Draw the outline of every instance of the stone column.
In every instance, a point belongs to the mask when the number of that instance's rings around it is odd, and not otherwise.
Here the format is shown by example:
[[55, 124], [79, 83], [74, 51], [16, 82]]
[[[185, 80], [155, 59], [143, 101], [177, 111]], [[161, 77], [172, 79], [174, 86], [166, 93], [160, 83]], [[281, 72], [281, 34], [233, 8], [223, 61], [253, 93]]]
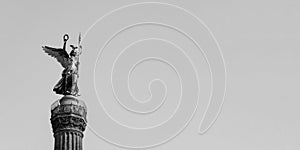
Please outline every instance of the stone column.
[[84, 102], [72, 96], [65, 96], [60, 99], [54, 102], [51, 107], [51, 119], [52, 128], [55, 140], [54, 145], [54, 150], [83, 150], [82, 141], [84, 135], [83, 133], [85, 130], [87, 123], [87, 118], [86, 120], [87, 112], [87, 108]]

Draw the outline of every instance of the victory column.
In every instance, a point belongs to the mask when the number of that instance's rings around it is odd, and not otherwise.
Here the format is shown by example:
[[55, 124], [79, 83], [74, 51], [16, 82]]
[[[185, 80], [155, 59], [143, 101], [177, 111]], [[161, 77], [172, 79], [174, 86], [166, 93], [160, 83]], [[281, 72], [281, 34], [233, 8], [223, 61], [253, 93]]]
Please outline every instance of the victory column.
[[79, 33], [78, 46], [70, 45], [72, 51], [68, 54], [66, 50], [66, 47], [69, 37], [66, 33], [63, 37], [63, 48], [54, 48], [47, 46], [42, 46], [42, 49], [49, 55], [55, 58], [61, 64], [64, 69], [61, 74], [61, 78], [55, 86], [53, 90], [56, 94], [63, 95], [60, 99], [55, 101], [51, 106], [51, 121], [54, 138], [54, 150], [82, 150], [83, 148], [82, 141], [87, 123], [87, 108], [84, 102], [76, 97], [80, 96], [79, 89], [77, 84], [79, 76], [79, 57], [82, 52], [82, 45], [80, 44], [81, 40], [81, 36]]

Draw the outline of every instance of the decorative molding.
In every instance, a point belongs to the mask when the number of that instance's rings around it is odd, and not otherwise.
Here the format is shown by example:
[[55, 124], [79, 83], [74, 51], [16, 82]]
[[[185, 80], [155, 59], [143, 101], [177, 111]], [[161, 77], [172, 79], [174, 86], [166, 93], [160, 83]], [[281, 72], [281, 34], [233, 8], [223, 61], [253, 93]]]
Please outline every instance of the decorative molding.
[[50, 119], [55, 140], [54, 146], [54, 150], [83, 150], [82, 141], [84, 135], [83, 132], [85, 131], [87, 124], [87, 110], [86, 106], [84, 102], [72, 96], [65, 96], [60, 99], [54, 102], [51, 106], [51, 119]]
[[82, 116], [86, 121], [87, 112], [85, 107], [83, 106], [71, 104], [66, 104], [68, 105], [60, 105], [52, 110], [51, 113], [51, 118], [54, 118], [61, 115], [68, 114], [74, 114], [80, 116]]
[[82, 134], [82, 136], [83, 136], [82, 132], [85, 131], [87, 123], [87, 119], [86, 118], [87, 114], [87, 110], [86, 106], [83, 101], [78, 100], [74, 97], [69, 96], [65, 96], [58, 100], [52, 104], [53, 106], [51, 109], [51, 122], [54, 135], [58, 132], [63, 131], [76, 131]]
[[69, 130], [73, 130], [77, 131], [81, 133], [86, 130], [86, 122], [83, 118], [78, 116], [74, 116], [70, 114], [71, 115], [58, 116], [53, 119], [51, 119], [52, 128], [54, 133], [56, 133], [60, 131]]

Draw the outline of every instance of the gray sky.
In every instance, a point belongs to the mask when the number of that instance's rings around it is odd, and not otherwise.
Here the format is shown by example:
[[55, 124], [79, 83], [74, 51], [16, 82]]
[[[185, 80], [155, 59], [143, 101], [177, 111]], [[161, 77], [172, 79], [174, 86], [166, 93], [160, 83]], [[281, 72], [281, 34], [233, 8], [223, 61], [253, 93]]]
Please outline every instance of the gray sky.
[[[300, 32], [300, 2], [291, 0], [287, 1], [256, 0], [252, 1], [224, 0], [201, 1], [193, 0], [182, 1], [174, 0], [161, 0], [164, 2], [180, 6], [194, 13], [208, 25], [214, 34], [220, 45], [225, 59], [227, 71], [227, 91], [223, 108], [219, 118], [210, 130], [204, 135], [197, 135], [200, 118], [195, 117], [181, 134], [166, 144], [155, 148], [159, 150], [188, 148], [193, 149], [220, 150], [218, 149], [242, 150], [264, 150], [268, 149], [277, 150], [292, 150], [300, 148], [299, 140], [300, 136], [299, 103], [300, 97], [298, 93], [300, 83], [299, 76], [300, 54], [299, 50]], [[2, 49], [0, 86], [2, 107], [0, 111], [0, 148], [9, 150], [20, 149], [28, 150], [39, 149], [53, 149], [53, 140], [50, 122], [50, 104], [60, 97], [52, 93], [52, 88], [60, 78], [61, 68], [57, 62], [42, 52], [41, 46], [46, 45], [58, 47], [62, 46], [62, 35], [68, 33], [71, 39], [68, 44], [76, 43], [78, 32], [85, 33], [94, 22], [106, 13], [121, 6], [141, 1], [134, 0], [112, 1], [99, 1], [0, 1], [1, 22], [0, 29], [0, 38]], [[85, 130], [84, 149], [88, 150], [97, 149], [115, 150], [120, 149], [98, 138], [89, 130]], [[82, 99], [86, 100], [91, 113], [94, 111], [89, 94], [84, 95], [84, 88]], [[88, 49], [84, 49], [83, 61], [91, 57]], [[79, 80], [83, 86], [85, 81]], [[140, 98], [143, 94], [137, 94]], [[85, 72], [80, 72], [84, 76]], [[92, 117], [88, 119], [98, 119]]]

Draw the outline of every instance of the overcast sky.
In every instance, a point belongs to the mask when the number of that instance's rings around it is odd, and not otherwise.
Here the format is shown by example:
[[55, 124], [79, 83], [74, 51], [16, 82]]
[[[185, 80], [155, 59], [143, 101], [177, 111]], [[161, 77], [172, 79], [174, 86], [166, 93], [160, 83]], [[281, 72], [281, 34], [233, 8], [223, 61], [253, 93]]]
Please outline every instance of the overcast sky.
[[[222, 149], [239, 150], [291, 150], [300, 149], [300, 121], [299, 117], [300, 111], [299, 81], [300, 49], [300, 2], [291, 0], [284, 1], [260, 0], [245, 1], [235, 0], [188, 0], [184, 1], [174, 0], [160, 0], [164, 2], [180, 6], [192, 12], [202, 20], [211, 29], [221, 48], [226, 63], [227, 73], [227, 90], [223, 107], [218, 119], [212, 127], [203, 135], [196, 134], [198, 129], [201, 118], [197, 117], [197, 113], [185, 130], [168, 143], [154, 148], [158, 150], [181, 149], [195, 149], [218, 150]], [[109, 0], [93, 1], [11, 1], [5, 0], [0, 2], [0, 14], [1, 18], [0, 29], [1, 55], [0, 64], [1, 80], [0, 139], [1, 149], [12, 150], [22, 149], [26, 150], [45, 149], [53, 150], [53, 139], [50, 121], [50, 104], [60, 97], [52, 92], [53, 87], [59, 79], [62, 68], [55, 60], [42, 52], [41, 45], [47, 45], [61, 48], [63, 34], [67, 33], [71, 36], [67, 44], [76, 44], [79, 32], [86, 33], [93, 23], [108, 12], [125, 5], [142, 1], [134, 0], [113, 1]], [[84, 138], [84, 150], [101, 149], [110, 150], [123, 149], [106, 142], [87, 129]], [[82, 79], [79, 86], [82, 91], [82, 99], [86, 100], [91, 116], [89, 125], [93, 128], [99, 128], [92, 123], [97, 121], [93, 114], [95, 107], [91, 106], [96, 100], [85, 91], [85, 85], [89, 82]], [[89, 49], [85, 49], [81, 60], [88, 60], [95, 51], [89, 53]], [[145, 98], [142, 93], [145, 89], [140, 92], [132, 91], [139, 97]], [[169, 71], [163, 66], [161, 70]], [[88, 76], [83, 72], [79, 72], [84, 76]], [[148, 64], [156, 66], [160, 64]], [[144, 83], [137, 81], [133, 83]], [[142, 68], [146, 68], [147, 64]]]

